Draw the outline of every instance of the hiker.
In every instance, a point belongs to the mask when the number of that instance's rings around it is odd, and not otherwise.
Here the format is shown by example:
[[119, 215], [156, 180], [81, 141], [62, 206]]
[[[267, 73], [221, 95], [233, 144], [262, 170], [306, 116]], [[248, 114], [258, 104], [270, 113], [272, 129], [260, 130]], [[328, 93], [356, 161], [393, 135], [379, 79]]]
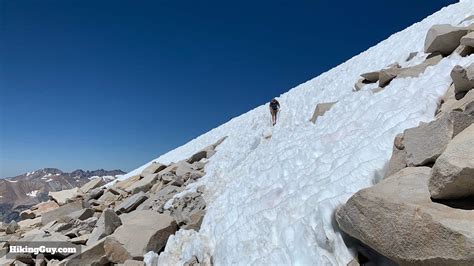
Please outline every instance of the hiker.
[[269, 106], [272, 117], [272, 119], [273, 127], [276, 123], [277, 117], [278, 110], [279, 112], [280, 105], [278, 101], [274, 98], [270, 103]]

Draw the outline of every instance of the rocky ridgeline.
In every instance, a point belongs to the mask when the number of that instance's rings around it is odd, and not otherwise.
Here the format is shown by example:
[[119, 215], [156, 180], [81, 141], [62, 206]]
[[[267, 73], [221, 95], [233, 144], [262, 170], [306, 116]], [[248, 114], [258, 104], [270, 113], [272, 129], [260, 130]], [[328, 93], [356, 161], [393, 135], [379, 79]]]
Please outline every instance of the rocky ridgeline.
[[[404, 265], [474, 265], [474, 64], [467, 67], [457, 66], [452, 69], [451, 75], [453, 82], [442, 100], [434, 121], [427, 123], [422, 123], [417, 127], [408, 129], [396, 137], [394, 141], [392, 157], [388, 165], [384, 180], [372, 187], [361, 190], [351, 197], [336, 213], [336, 219], [340, 228], [349, 235], [362, 243], [359, 247], [359, 259], [367, 256], [367, 247], [388, 258], [390, 263]], [[428, 32], [425, 43], [425, 52], [431, 54], [424, 64], [406, 69], [395, 66], [376, 72], [363, 74], [360, 83], [377, 82], [382, 87], [395, 78], [415, 74], [441, 57], [455, 53], [466, 57], [474, 52], [474, 27], [455, 27], [448, 25], [435, 25]]]
[[[0, 226], [0, 264], [5, 265], [31, 264], [42, 265], [106, 265], [110, 264], [143, 265], [144, 254], [151, 251], [158, 253], [164, 249], [169, 236], [181, 229], [192, 229], [198, 231], [205, 213], [206, 204], [202, 196], [204, 190], [203, 186], [185, 192], [185, 187], [205, 175], [204, 167], [209, 158], [215, 153], [215, 149], [224, 139], [196, 153], [188, 159], [168, 165], [153, 162], [139, 174], [106, 186], [103, 179], [94, 179], [78, 188], [49, 193], [49, 201], [40, 203], [20, 213], [22, 220], [18, 222], [14, 221]], [[9, 246], [17, 241], [27, 243], [42, 242], [57, 243], [66, 242], [81, 248], [81, 254], [75, 254], [68, 257], [63, 254], [40, 256], [18, 254], [14, 259], [5, 257]], [[189, 265], [200, 263], [195, 261]]]

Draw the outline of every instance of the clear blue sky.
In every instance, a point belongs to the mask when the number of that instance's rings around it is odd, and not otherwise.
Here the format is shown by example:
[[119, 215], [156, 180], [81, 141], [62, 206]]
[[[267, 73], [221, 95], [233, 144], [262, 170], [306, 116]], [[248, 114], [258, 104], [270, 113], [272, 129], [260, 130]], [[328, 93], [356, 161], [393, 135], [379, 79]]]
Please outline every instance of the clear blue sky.
[[0, 0], [0, 177], [11, 176], [44, 167], [55, 167], [63, 170], [104, 168], [130, 170], [251, 109], [268, 101], [295, 86], [339, 64], [443, 7], [456, 1], [441, 0], [419, 1], [408, 0], [392, 1], [173, 1], [11, 0]]

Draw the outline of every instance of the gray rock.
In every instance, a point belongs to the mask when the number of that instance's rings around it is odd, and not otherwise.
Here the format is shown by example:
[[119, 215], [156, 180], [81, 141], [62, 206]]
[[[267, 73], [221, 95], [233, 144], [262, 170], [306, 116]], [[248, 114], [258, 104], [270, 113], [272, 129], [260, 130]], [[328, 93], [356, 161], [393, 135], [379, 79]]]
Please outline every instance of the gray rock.
[[206, 204], [203, 197], [202, 198], [201, 193], [195, 192], [190, 192], [178, 198], [175, 198], [173, 202], [171, 209], [170, 207], [171, 215], [173, 216], [180, 227], [186, 229], [193, 229], [199, 231], [205, 212]]
[[396, 66], [390, 68], [382, 69], [379, 74], [379, 86], [382, 88], [388, 85], [400, 72], [401, 68]]
[[36, 213], [31, 210], [28, 209], [23, 211], [20, 214], [20, 218], [23, 220], [28, 219], [32, 219], [36, 217]]
[[369, 82], [374, 83], [378, 81], [379, 79], [379, 71], [373, 71], [375, 72], [370, 72], [362, 74], [361, 73], [361, 77], [362, 77]]
[[318, 117], [322, 116], [328, 111], [332, 108], [333, 105], [337, 103], [337, 100], [336, 102], [318, 103], [316, 106], [315, 110], [311, 119], [310, 120], [313, 124], [316, 123]]
[[104, 192], [102, 196], [101, 196], [97, 199], [98, 201], [99, 202], [104, 205], [107, 206], [113, 203], [118, 200], [120, 196], [113, 193], [109, 190], [109, 191]]
[[[471, 98], [469, 103], [467, 104], [466, 105], [464, 109], [464, 113], [469, 115], [474, 116], [474, 91], [471, 91], [472, 98]], [[465, 99], [467, 96], [466, 94], [466, 96]]]
[[109, 261], [113, 263], [123, 263], [128, 260], [132, 259], [132, 257], [125, 247], [112, 236], [110, 236], [105, 239], [104, 243], [104, 247], [105, 253]]
[[37, 218], [30, 219], [26, 219], [18, 222], [18, 224], [22, 229], [26, 228], [30, 228], [35, 227], [41, 225], [41, 217], [35, 217]]
[[142, 191], [138, 193], [133, 195], [128, 198], [124, 199], [124, 201], [115, 208], [115, 212], [118, 214], [131, 212], [132, 211], [136, 209], [139, 205], [145, 201], [149, 197]]
[[470, 55], [474, 53], [474, 47], [461, 44], [455, 49], [456, 50], [452, 53], [456, 53], [462, 57], [465, 57]]
[[407, 156], [403, 142], [403, 134], [398, 134], [395, 138], [393, 148], [391, 159], [390, 159], [388, 167], [385, 174], [385, 178], [394, 174], [402, 169], [407, 167], [407, 161], [406, 156]]
[[48, 197], [58, 203], [59, 205], [63, 205], [70, 202], [80, 193], [79, 188], [76, 187], [71, 189], [54, 192], [49, 192]]
[[454, 89], [454, 85], [452, 85], [446, 94], [443, 98], [443, 102], [440, 109], [440, 113], [436, 116], [440, 116], [443, 112], [444, 113], [455, 110], [459, 111], [463, 111], [467, 113], [469, 113], [469, 111], [467, 111], [468, 107], [469, 104], [474, 101], [474, 90], [471, 90], [466, 93], [464, 97], [459, 100], [455, 99]]
[[451, 25], [445, 24], [441, 24], [439, 25], [435, 25], [431, 27], [426, 36], [424, 48], [425, 52], [428, 53], [438, 52], [444, 55], [448, 55], [452, 53], [460, 44], [460, 39], [468, 33], [468, 29], [464, 27], [455, 27]]
[[474, 123], [456, 136], [448, 145], [446, 149], [436, 161], [433, 167], [433, 171], [429, 180], [429, 190], [432, 198], [439, 199], [456, 199], [466, 197], [474, 196]]
[[461, 44], [467, 46], [474, 47], [474, 32], [470, 32], [462, 37], [460, 41]]
[[427, 59], [422, 63], [411, 67], [401, 68], [399, 70], [397, 77], [398, 78], [417, 77], [425, 71], [429, 66], [433, 66], [439, 63], [443, 58], [441, 55], [437, 55], [431, 57]]
[[102, 239], [94, 244], [87, 247], [81, 250], [82, 252], [78, 254], [75, 254], [60, 262], [58, 265], [70, 266], [89, 265], [105, 265], [109, 263], [109, 262], [105, 254], [104, 243], [105, 239]]
[[435, 161], [445, 149], [452, 138], [467, 127], [474, 121], [474, 117], [458, 112], [452, 112], [450, 113], [444, 114], [438, 119], [427, 124], [422, 124], [417, 127], [405, 130], [403, 140], [407, 156], [407, 166], [416, 166], [429, 165], [435, 162]]
[[336, 220], [342, 230], [387, 257], [401, 265], [474, 265], [474, 212], [453, 208], [431, 201], [427, 184], [431, 169], [427, 167], [406, 168], [384, 180], [372, 187], [361, 190], [351, 197], [336, 213]]
[[102, 178], [98, 177], [100, 178], [96, 178], [92, 179], [81, 187], [80, 190], [81, 191], [84, 193], [88, 193], [91, 190], [99, 187], [103, 185], [105, 185], [105, 183]]
[[42, 214], [41, 219], [42, 224], [45, 225], [52, 221], [59, 219], [72, 213], [83, 209], [83, 202], [81, 201], [76, 201], [64, 205]]
[[90, 235], [89, 234], [85, 234], [80, 236], [75, 237], [70, 240], [71, 243], [81, 245], [85, 245], [88, 240]]
[[193, 164], [194, 162], [198, 162], [205, 158], [207, 158], [207, 150], [202, 150], [192, 155], [187, 161], [188, 163]]
[[115, 239], [117, 241], [122, 244], [126, 251], [135, 259], [143, 260], [143, 255], [149, 251], [159, 252], [166, 244], [168, 237], [176, 232], [177, 228], [176, 222], [174, 220], [171, 216], [164, 214], [160, 214], [150, 210], [146, 210], [138, 211], [128, 214], [124, 214], [123, 223], [112, 235]]
[[183, 191], [183, 188], [175, 186], [170, 185], [163, 188], [159, 191], [151, 196], [136, 209], [141, 210], [149, 210], [151, 209], [157, 212], [161, 213], [165, 212], [163, 208], [166, 202], [172, 198], [173, 196], [182, 191]]
[[166, 168], [166, 165], [161, 164], [157, 162], [153, 162], [149, 165], [142, 171], [141, 176], [145, 176], [157, 173], [160, 171], [161, 171]]
[[458, 100], [462, 98], [467, 92], [473, 88], [474, 88], [474, 64], [473, 64], [466, 68], [465, 68], [459, 65], [457, 65], [452, 69], [451, 73], [451, 77], [453, 80], [454, 85], [455, 89], [455, 98]]
[[20, 230], [20, 226], [16, 223], [17, 222], [13, 220], [13, 221], [10, 222], [6, 228], [5, 232], [7, 233], [5, 234], [14, 234], [19, 228]]
[[112, 234], [122, 223], [120, 217], [111, 209], [105, 209], [96, 224], [90, 236], [87, 244], [89, 245], [93, 244], [97, 242], [101, 239], [107, 236]]
[[158, 179], [158, 174], [156, 173], [152, 173], [154, 174], [148, 174], [146, 175], [141, 179], [133, 183], [128, 187], [127, 186], [126, 191], [135, 194], [141, 191], [145, 192], [147, 191], [155, 184]]

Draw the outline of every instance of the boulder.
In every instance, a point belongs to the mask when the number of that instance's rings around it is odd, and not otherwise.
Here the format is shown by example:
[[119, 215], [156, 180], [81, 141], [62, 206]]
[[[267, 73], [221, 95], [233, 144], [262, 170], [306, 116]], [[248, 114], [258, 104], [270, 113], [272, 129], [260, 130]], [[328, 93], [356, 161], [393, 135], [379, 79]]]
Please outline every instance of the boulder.
[[456, 199], [466, 197], [474, 196], [474, 123], [456, 136], [448, 145], [446, 149], [436, 161], [433, 167], [433, 171], [429, 180], [429, 190], [432, 198], [437, 199]]
[[107, 265], [109, 262], [105, 254], [104, 243], [105, 239], [102, 239], [94, 244], [86, 247], [80, 253], [72, 255], [65, 260], [61, 261], [58, 265], [70, 266], [91, 265]]
[[402, 69], [398, 66], [384, 69], [382, 69], [379, 74], [379, 86], [382, 88], [386, 86], [400, 73], [400, 69]]
[[91, 190], [99, 187], [103, 185], [105, 185], [105, 183], [102, 178], [98, 177], [100, 178], [94, 178], [92, 179], [81, 187], [80, 190], [81, 191], [84, 193], [88, 193]]
[[33, 211], [29, 209], [25, 210], [20, 213], [20, 218], [23, 220], [28, 219], [32, 219], [36, 217], [36, 213]]
[[444, 55], [449, 55], [460, 45], [460, 41], [462, 37], [468, 33], [468, 29], [464, 27], [456, 27], [451, 25], [445, 24], [441, 24], [439, 25], [435, 25], [430, 28], [426, 36], [424, 50], [427, 53], [431, 53], [438, 52]]
[[469, 115], [474, 116], [474, 91], [470, 91], [472, 92], [471, 94], [473, 97], [468, 104], [467, 103], [464, 109], [464, 113]]
[[431, 169], [427, 167], [408, 167], [383, 180], [375, 186], [361, 190], [352, 196], [336, 213], [336, 220], [342, 230], [400, 265], [474, 265], [474, 212], [453, 208], [431, 201], [427, 184]]
[[474, 32], [470, 32], [462, 37], [460, 41], [461, 44], [467, 46], [474, 47]]
[[44, 213], [51, 211], [59, 207], [59, 206], [55, 201], [49, 200], [50, 201], [42, 202], [30, 208], [35, 214], [36, 216], [40, 216]]
[[183, 188], [176, 186], [170, 185], [163, 188], [157, 192], [158, 193], [153, 194], [136, 209], [139, 210], [147, 210], [151, 209], [160, 213], [163, 213], [164, 209], [163, 208], [166, 202], [172, 198], [173, 196], [182, 191], [183, 191]]
[[456, 50], [452, 53], [456, 53], [462, 57], [465, 57], [470, 55], [474, 53], [474, 47], [461, 44], [455, 49]]
[[454, 85], [455, 89], [455, 98], [458, 100], [464, 97], [465, 94], [474, 87], [474, 64], [473, 64], [466, 68], [465, 68], [459, 65], [457, 65], [452, 69], [451, 73], [451, 77], [453, 80]]
[[193, 166], [189, 163], [185, 161], [181, 161], [175, 164], [175, 173], [178, 177], [182, 177], [189, 173], [193, 172]]
[[37, 218], [30, 219], [26, 219], [18, 222], [18, 224], [22, 229], [26, 228], [30, 228], [35, 227], [41, 225], [41, 217], [35, 217]]
[[378, 81], [379, 79], [379, 71], [373, 71], [375, 72], [370, 72], [359, 75], [362, 77], [367, 81], [371, 83], [374, 83]]
[[205, 158], [207, 158], [208, 151], [206, 150], [202, 150], [192, 155], [187, 161], [188, 163], [193, 164], [194, 162], [198, 162]]
[[86, 209], [79, 210], [67, 215], [71, 220], [80, 220], [82, 221], [92, 217], [93, 216], [95, 212], [93, 209], [89, 208], [84, 208]]
[[121, 243], [116, 240], [113, 236], [110, 236], [105, 239], [104, 243], [104, 247], [105, 253], [109, 261], [113, 263], [123, 263], [128, 260], [132, 259], [132, 257], [130, 254]]
[[176, 223], [172, 217], [166, 214], [162, 214], [149, 210], [136, 211], [129, 214], [124, 214], [123, 225], [117, 228], [112, 235], [115, 239], [117, 241], [122, 244], [125, 249], [135, 259], [143, 260], [143, 255], [149, 251], [159, 252], [166, 244], [168, 237], [176, 232], [177, 228]]
[[400, 67], [397, 77], [398, 78], [417, 77], [425, 71], [429, 66], [433, 66], [439, 63], [443, 58], [441, 55], [436, 55], [426, 59], [423, 63], [411, 67], [401, 68]]
[[111, 209], [105, 209], [96, 224], [90, 236], [87, 244], [89, 245], [93, 244], [97, 242], [101, 239], [107, 236], [112, 234], [122, 223], [120, 217]]
[[84, 200], [88, 202], [92, 200], [96, 200], [102, 196], [104, 194], [105, 190], [104, 188], [99, 187], [89, 190], [87, 194], [85, 195]]
[[76, 187], [71, 189], [54, 192], [49, 192], [48, 197], [58, 203], [59, 205], [63, 205], [72, 201], [79, 193], [79, 188]]
[[81, 201], [76, 201], [64, 205], [50, 211], [42, 214], [41, 219], [42, 224], [45, 225], [52, 221], [59, 219], [72, 213], [83, 209], [83, 202]]
[[166, 168], [166, 165], [161, 164], [157, 162], [153, 162], [147, 166], [141, 173], [141, 176], [145, 176], [157, 173], [162, 170]]
[[474, 121], [474, 117], [460, 112], [452, 112], [441, 115], [438, 119], [429, 123], [424, 123], [417, 127], [405, 130], [403, 140], [406, 152], [407, 164], [409, 166], [420, 166], [433, 164], [445, 149], [452, 138], [467, 127]]
[[184, 229], [193, 229], [199, 231], [205, 212], [206, 204], [203, 197], [202, 198], [201, 193], [195, 192], [190, 192], [178, 198], [175, 198], [170, 209], [172, 215], [175, 219], [179, 226]]
[[322, 116], [328, 111], [332, 108], [333, 105], [337, 103], [337, 100], [336, 102], [318, 103], [316, 106], [315, 110], [311, 119], [310, 120], [313, 124], [316, 123], [318, 117]]
[[102, 196], [101, 196], [96, 200], [105, 206], [107, 206], [113, 203], [118, 200], [120, 196], [113, 193], [109, 190], [105, 192], [104, 192]]
[[464, 97], [459, 100], [455, 100], [454, 89], [454, 85], [452, 85], [446, 94], [443, 99], [443, 102], [440, 108], [438, 115], [439, 116], [443, 113], [455, 110], [460, 111], [466, 111], [469, 104], [474, 101], [474, 90], [471, 90], [466, 93]]
[[85, 245], [89, 238], [90, 234], [86, 234], [79, 236], [75, 237], [70, 240], [71, 243], [81, 245]]
[[127, 186], [126, 191], [135, 194], [141, 191], [145, 192], [149, 190], [156, 182], [158, 178], [158, 174], [156, 173], [151, 173], [153, 174], [148, 174], [146, 175], [141, 179], [135, 182], [128, 187]]
[[145, 201], [149, 197], [142, 191], [138, 193], [133, 195], [128, 198], [124, 199], [124, 201], [119, 204], [115, 209], [116, 214], [126, 213], [130, 212], [136, 209], [139, 205]]
[[388, 165], [388, 167], [385, 174], [385, 178], [401, 170], [402, 169], [407, 167], [407, 161], [406, 156], [407, 156], [404, 145], [403, 144], [403, 134], [398, 134], [395, 138], [393, 148], [392, 155]]
[[10, 222], [7, 226], [5, 232], [7, 234], [14, 234], [19, 228], [20, 230], [20, 226], [17, 223], [17, 222], [13, 220], [13, 221]]
[[112, 187], [113, 188], [117, 188], [123, 190], [125, 190], [131, 185], [142, 178], [141, 177], [140, 175], [134, 175], [124, 180], [116, 182]]

